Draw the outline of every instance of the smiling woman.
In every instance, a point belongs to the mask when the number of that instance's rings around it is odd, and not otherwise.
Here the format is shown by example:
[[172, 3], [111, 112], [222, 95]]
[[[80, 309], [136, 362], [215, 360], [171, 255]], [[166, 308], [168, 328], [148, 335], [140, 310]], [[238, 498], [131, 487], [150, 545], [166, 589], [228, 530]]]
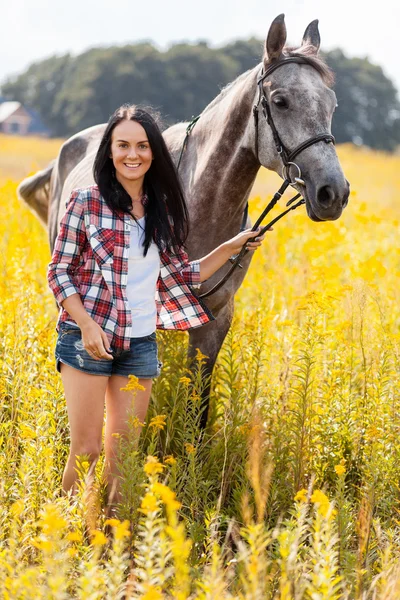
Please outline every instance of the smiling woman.
[[[135, 106], [124, 105], [111, 116], [100, 143], [93, 168], [96, 185], [73, 190], [60, 226], [48, 272], [49, 285], [60, 307], [57, 325], [58, 337], [55, 352], [57, 370], [61, 373], [67, 404], [71, 433], [71, 448], [63, 479], [63, 491], [76, 490], [76, 457], [84, 454], [89, 456], [93, 471], [101, 450], [104, 401], [106, 405], [105, 455], [109, 491], [109, 508], [112, 512], [120, 498], [118, 460], [119, 436], [127, 434], [129, 414], [133, 410], [140, 423], [145, 421], [153, 379], [159, 375], [161, 366], [157, 353], [156, 328], [185, 330], [201, 326], [215, 319], [210, 310], [195, 294], [193, 289], [210, 276], [247, 242], [249, 250], [255, 250], [264, 238], [254, 239], [255, 233], [249, 229], [217, 247], [205, 257], [189, 262], [184, 246], [188, 232], [188, 215], [184, 195], [173, 163], [157, 124], [148, 112]], [[132, 397], [127, 387], [129, 374], [137, 376], [140, 385], [132, 408]]]
[[153, 159], [153, 155], [145, 129], [138, 122], [130, 120], [124, 120], [117, 125], [113, 130], [112, 134], [110, 159], [112, 159], [115, 169], [115, 175], [120, 184], [124, 187], [131, 197], [133, 208], [134, 217], [141, 218], [145, 212], [142, 206], [140, 191], [142, 187], [142, 181], [145, 174], [149, 169]]

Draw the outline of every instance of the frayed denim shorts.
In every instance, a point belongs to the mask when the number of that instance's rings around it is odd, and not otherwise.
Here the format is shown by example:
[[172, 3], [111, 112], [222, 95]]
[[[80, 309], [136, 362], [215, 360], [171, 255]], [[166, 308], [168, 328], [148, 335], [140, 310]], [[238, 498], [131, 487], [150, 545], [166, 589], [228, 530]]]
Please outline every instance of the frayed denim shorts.
[[132, 374], [139, 378], [148, 379], [156, 378], [160, 374], [162, 365], [158, 358], [156, 332], [143, 337], [131, 338], [130, 343], [130, 350], [124, 350], [114, 355], [114, 360], [100, 359], [94, 359], [83, 347], [81, 332], [80, 328], [69, 323], [60, 323], [55, 353], [57, 371], [61, 373], [60, 362], [86, 373], [105, 376], [120, 375], [127, 377]]

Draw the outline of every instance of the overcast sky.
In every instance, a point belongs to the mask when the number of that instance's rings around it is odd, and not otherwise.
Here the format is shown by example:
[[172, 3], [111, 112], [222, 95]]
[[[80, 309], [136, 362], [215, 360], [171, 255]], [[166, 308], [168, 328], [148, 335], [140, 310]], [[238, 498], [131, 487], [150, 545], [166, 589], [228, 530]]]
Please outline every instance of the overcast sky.
[[0, 83], [8, 76], [22, 71], [31, 63], [54, 54], [77, 53], [94, 46], [131, 43], [147, 39], [163, 49], [175, 42], [206, 40], [213, 46], [237, 39], [246, 39], [252, 35], [261, 38], [265, 37], [272, 19], [280, 13], [285, 12], [289, 43], [300, 43], [306, 25], [315, 18], [319, 18], [322, 47], [327, 50], [340, 46], [349, 56], [367, 56], [374, 62], [380, 65], [400, 91], [400, 46], [399, 42], [400, 16], [400, 2], [393, 0], [371, 3], [359, 0], [337, 0], [330, 2], [319, 0], [115, 0], [70, 0], [63, 2], [56, 0], [15, 0], [8, 2], [2, 0], [0, 48]]

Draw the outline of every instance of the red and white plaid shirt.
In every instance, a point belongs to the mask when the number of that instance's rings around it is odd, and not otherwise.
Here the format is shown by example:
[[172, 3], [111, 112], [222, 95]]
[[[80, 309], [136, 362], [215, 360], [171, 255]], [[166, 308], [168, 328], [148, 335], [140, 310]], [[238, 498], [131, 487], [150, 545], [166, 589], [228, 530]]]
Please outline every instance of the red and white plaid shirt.
[[[56, 329], [59, 332], [59, 324], [64, 321], [74, 321], [66, 310], [60, 305], [63, 300], [73, 294], [78, 293], [87, 312], [105, 331], [113, 348], [129, 350], [132, 333], [132, 318], [126, 293], [131, 222], [129, 215], [121, 213], [115, 214], [108, 207], [96, 186], [74, 190], [66, 204], [67, 209], [62, 219], [47, 275], [49, 286], [60, 308]], [[215, 319], [208, 307], [189, 288], [200, 287], [200, 261], [189, 261], [183, 247], [178, 254], [170, 254], [163, 250], [159, 251], [161, 267], [156, 289], [157, 328], [185, 330], [201, 326]]]

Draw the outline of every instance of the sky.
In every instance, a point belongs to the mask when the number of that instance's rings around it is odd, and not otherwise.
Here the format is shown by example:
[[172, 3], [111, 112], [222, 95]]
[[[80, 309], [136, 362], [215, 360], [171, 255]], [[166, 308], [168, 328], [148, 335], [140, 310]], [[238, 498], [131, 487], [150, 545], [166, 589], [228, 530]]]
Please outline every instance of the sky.
[[349, 56], [368, 57], [372, 62], [379, 64], [400, 91], [400, 62], [398, 36], [400, 17], [400, 2], [392, 0], [372, 4], [358, 0], [337, 0], [330, 2], [319, 0], [131, 0], [69, 0], [65, 3], [58, 0], [15, 0], [8, 2], [0, 0], [0, 7], [3, 3], [0, 43], [0, 85], [9, 76], [24, 71], [31, 63], [55, 54], [59, 55], [69, 52], [74, 55], [94, 46], [105, 46], [149, 40], [162, 50], [179, 41], [194, 42], [205, 39], [213, 47], [238, 39], [246, 39], [252, 36], [265, 39], [270, 23], [279, 13], [284, 13], [290, 45], [300, 43], [305, 29], [310, 21], [318, 18], [322, 49], [328, 50], [339, 46]]

